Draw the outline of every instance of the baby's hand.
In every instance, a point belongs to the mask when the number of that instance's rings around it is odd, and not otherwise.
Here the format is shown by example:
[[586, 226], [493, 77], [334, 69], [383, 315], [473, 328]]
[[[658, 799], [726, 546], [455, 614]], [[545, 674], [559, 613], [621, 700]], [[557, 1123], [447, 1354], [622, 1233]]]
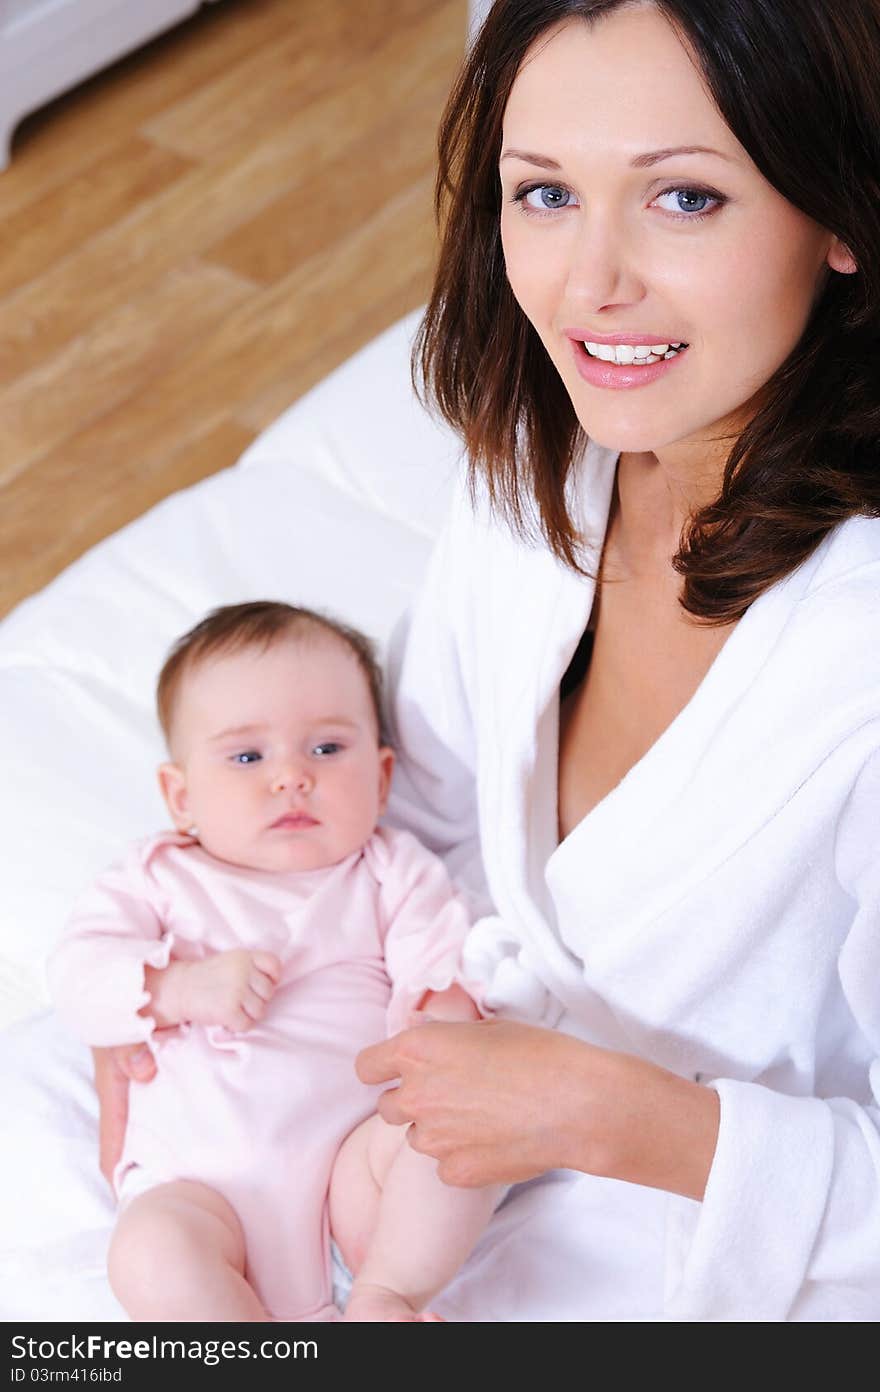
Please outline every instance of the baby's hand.
[[181, 1018], [204, 1025], [222, 1025], [234, 1032], [245, 1032], [262, 1019], [280, 981], [281, 961], [275, 954], [268, 952], [253, 952], [243, 949], [234, 949], [215, 953], [201, 961], [188, 963], [181, 982]]
[[455, 982], [443, 992], [428, 991], [420, 1001], [418, 1008], [410, 1012], [410, 1021], [413, 1026], [431, 1020], [454, 1021], [475, 1021], [481, 1018], [480, 1013], [474, 1002], [464, 989]]

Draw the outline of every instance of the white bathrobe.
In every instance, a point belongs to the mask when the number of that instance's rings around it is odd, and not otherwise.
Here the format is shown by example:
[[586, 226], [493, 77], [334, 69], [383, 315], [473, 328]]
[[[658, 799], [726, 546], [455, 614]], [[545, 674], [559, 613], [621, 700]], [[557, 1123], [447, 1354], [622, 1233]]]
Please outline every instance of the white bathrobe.
[[[528, 545], [462, 495], [434, 557], [427, 584], [395, 654], [396, 726], [403, 757], [392, 816], [416, 831], [476, 890], [481, 881], [478, 841], [494, 911], [477, 924], [468, 943], [467, 966], [489, 984], [489, 1001], [501, 1011], [643, 1057], [718, 1091], [721, 1113], [718, 1144], [703, 1203], [625, 1183], [560, 1172], [513, 1195], [442, 1308], [455, 1319], [868, 1320], [880, 1318], [880, 708], [880, 520], [853, 519], [838, 528], [796, 572], [757, 599], [731, 634], [693, 698], [644, 757], [559, 846], [556, 835], [559, 683], [589, 617], [594, 586], [557, 562], [542, 543]], [[571, 505], [598, 559], [612, 493], [616, 455], [591, 445], [572, 483]]]

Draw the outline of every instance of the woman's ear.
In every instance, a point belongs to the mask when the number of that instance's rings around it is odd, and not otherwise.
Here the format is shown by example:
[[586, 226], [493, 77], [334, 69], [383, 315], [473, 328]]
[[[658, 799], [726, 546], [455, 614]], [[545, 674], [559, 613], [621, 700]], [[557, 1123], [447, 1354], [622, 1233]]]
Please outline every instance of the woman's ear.
[[178, 765], [171, 763], [163, 763], [158, 770], [158, 779], [161, 792], [175, 826], [179, 831], [188, 832], [192, 823], [192, 817], [188, 807], [188, 800], [185, 776], [182, 769]]
[[835, 235], [832, 240], [826, 259], [829, 267], [836, 272], [843, 274], [852, 274], [858, 271], [857, 263], [846, 245]]

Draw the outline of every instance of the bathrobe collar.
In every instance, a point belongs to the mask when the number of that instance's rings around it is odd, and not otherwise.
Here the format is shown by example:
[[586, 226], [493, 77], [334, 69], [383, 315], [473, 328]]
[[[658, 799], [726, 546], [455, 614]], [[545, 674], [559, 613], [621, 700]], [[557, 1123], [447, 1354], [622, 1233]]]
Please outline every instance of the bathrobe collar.
[[[497, 663], [485, 677], [495, 688], [488, 699], [482, 806], [493, 811], [482, 827], [487, 863], [499, 872], [492, 888], [500, 912], [515, 923], [526, 962], [560, 1001], [575, 1011], [599, 958], [628, 951], [644, 926], [685, 895], [764, 822], [807, 771], [815, 751], [792, 733], [791, 691], [797, 688], [797, 670], [788, 673], [794, 682], [758, 681], [829, 546], [828, 538], [803, 565], [756, 600], [731, 633], [693, 697], [623, 780], [579, 823], [561, 845], [556, 846], [559, 684], [589, 618], [596, 584], [559, 563], [544, 546], [509, 545], [510, 565], [494, 566], [492, 621], [509, 630], [508, 661]], [[589, 546], [588, 559], [595, 575], [607, 524], [617, 464], [617, 453], [590, 444], [574, 474], [570, 503]]]

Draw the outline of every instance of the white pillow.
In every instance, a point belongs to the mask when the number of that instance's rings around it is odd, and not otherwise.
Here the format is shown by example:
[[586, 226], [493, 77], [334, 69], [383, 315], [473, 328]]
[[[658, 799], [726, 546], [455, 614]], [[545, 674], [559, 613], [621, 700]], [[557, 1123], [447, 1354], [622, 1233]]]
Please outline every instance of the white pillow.
[[153, 775], [163, 751], [153, 709], [154, 680], [171, 641], [217, 604], [272, 597], [328, 611], [361, 628], [382, 644], [417, 586], [446, 510], [459, 456], [458, 440], [420, 407], [409, 386], [409, 348], [418, 316], [413, 315], [382, 335], [284, 414], [247, 452], [238, 465], [170, 498], [97, 547], [0, 624], [0, 709], [3, 719], [5, 766], [0, 792], [0, 835], [4, 860], [0, 889], [0, 1026], [21, 1018], [46, 1004], [43, 967], [77, 892], [132, 839], [167, 824]]

